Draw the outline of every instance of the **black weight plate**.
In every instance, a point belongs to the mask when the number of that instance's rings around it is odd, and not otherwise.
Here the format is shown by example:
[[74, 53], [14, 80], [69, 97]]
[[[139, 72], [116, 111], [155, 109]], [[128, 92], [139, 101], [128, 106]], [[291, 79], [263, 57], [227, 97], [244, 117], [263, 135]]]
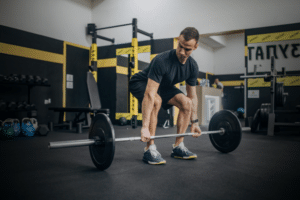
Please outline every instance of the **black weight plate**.
[[267, 125], [268, 124], [268, 120], [269, 114], [271, 110], [271, 104], [269, 103], [264, 103], [261, 105], [260, 112], [260, 123], [264, 125]]
[[258, 109], [255, 114], [253, 118], [253, 120], [251, 126], [251, 132], [255, 133], [256, 131], [257, 133], [257, 129], [260, 122], [260, 120], [261, 116], [260, 118], [261, 111], [262, 110]]
[[226, 110], [222, 110], [214, 114], [210, 121], [209, 126], [209, 131], [218, 130], [222, 128], [226, 129], [224, 134], [210, 134], [209, 136], [212, 143], [215, 148], [221, 152], [226, 153], [234, 151], [239, 145], [241, 140], [242, 134], [242, 128], [239, 120], [236, 115], [235, 116], [233, 112]]
[[275, 96], [275, 105], [279, 107], [283, 107], [285, 102], [285, 98], [286, 98], [284, 94], [284, 88], [283, 83], [276, 83]]
[[89, 148], [91, 157], [94, 164], [98, 169], [103, 170], [107, 169], [111, 164], [113, 160], [114, 156], [115, 148], [115, 135], [112, 123], [111, 122], [107, 115], [103, 114], [98, 114], [93, 118], [92, 123], [89, 129], [89, 139], [94, 139], [102, 141], [98, 143], [97, 142], [93, 145], [90, 145]]

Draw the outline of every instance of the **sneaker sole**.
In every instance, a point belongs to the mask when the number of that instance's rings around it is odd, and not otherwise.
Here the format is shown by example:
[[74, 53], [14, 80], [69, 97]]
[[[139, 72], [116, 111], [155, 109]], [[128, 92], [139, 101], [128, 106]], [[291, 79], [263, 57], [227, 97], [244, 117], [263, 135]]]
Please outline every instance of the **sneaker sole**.
[[178, 159], [185, 159], [183, 160], [195, 159], [198, 157], [196, 156], [183, 157], [171, 155], [171, 157]]
[[152, 165], [159, 165], [166, 164], [166, 161], [156, 162], [154, 162], [143, 160], [145, 162]]

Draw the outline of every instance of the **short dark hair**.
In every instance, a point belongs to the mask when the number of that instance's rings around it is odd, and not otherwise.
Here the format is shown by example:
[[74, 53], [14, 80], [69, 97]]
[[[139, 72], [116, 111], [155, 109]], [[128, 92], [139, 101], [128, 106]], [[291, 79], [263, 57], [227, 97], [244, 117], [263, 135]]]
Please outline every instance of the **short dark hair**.
[[185, 29], [181, 31], [180, 35], [184, 35], [183, 36], [186, 41], [192, 40], [190, 39], [195, 39], [198, 44], [199, 37], [199, 33], [197, 29], [193, 27], [188, 27], [186, 28]]

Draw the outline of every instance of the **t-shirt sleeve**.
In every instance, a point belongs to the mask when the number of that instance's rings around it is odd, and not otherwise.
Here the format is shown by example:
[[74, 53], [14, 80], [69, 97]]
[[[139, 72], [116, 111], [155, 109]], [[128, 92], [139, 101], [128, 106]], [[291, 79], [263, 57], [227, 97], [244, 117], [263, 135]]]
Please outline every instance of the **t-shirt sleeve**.
[[191, 86], [196, 86], [199, 70], [198, 71], [198, 66], [196, 62], [193, 62], [191, 73], [190, 77], [186, 80], [186, 83]]
[[163, 67], [162, 67], [163, 65], [158, 61], [160, 60], [156, 59], [152, 61], [150, 65], [150, 69], [148, 74], [148, 78], [149, 78], [157, 82], [157, 83], [161, 83], [161, 81], [164, 75], [165, 71]]

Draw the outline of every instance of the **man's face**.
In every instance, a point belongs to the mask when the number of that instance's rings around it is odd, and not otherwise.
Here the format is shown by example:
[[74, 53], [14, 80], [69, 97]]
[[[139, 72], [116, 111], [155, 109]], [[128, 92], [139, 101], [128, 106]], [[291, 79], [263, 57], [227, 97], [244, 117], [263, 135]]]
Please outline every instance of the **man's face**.
[[184, 35], [180, 35], [178, 41], [178, 45], [176, 50], [176, 54], [180, 63], [185, 64], [186, 61], [193, 51], [197, 49], [198, 45], [197, 41], [194, 39], [190, 39], [192, 40], [186, 41], [183, 36]]

